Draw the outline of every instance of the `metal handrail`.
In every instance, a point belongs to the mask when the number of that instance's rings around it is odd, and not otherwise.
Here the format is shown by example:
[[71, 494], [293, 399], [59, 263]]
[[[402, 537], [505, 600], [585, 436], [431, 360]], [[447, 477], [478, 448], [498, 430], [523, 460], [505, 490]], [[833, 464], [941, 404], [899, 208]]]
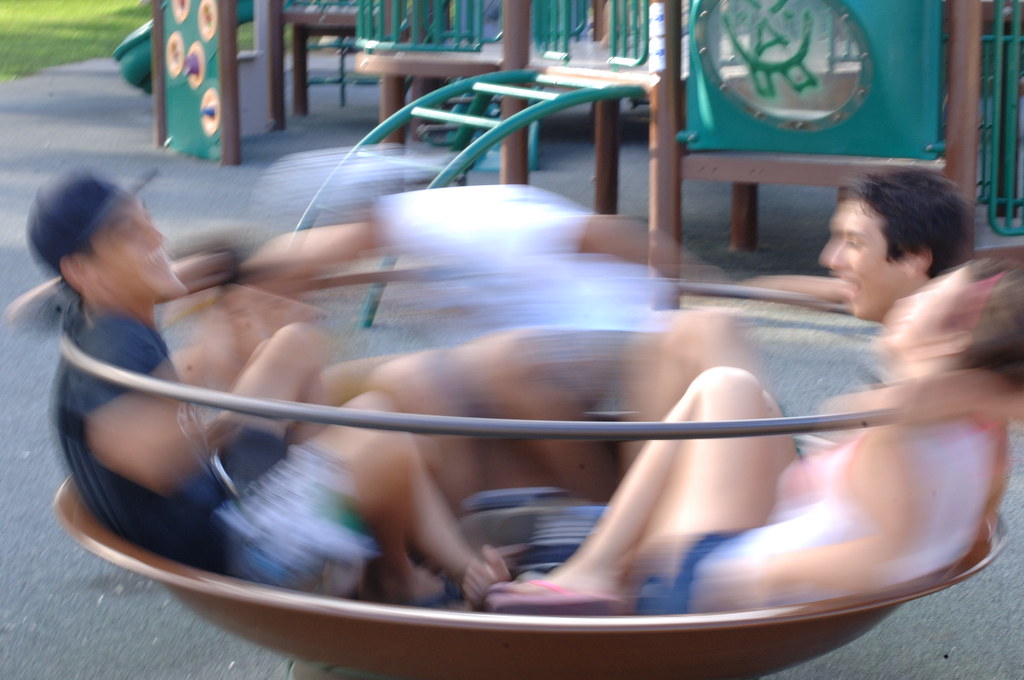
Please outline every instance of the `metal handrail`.
[[1019, 121], [1020, 109], [1019, 91], [1024, 61], [1024, 13], [1021, 9], [1021, 0], [1005, 0], [1004, 9], [994, 22], [992, 35], [982, 36], [982, 76], [979, 181], [978, 201], [987, 204], [987, 217], [989, 225], [997, 234], [1010, 236], [1024, 234], [1024, 174], [1019, 167], [1021, 156], [1019, 138], [1021, 125]]
[[313, 13], [318, 13], [354, 9], [357, 5], [358, 0], [284, 0], [283, 9], [288, 10], [303, 10]]
[[893, 423], [895, 416], [893, 411], [881, 410], [831, 415], [702, 422], [597, 422], [526, 420], [392, 413], [241, 396], [157, 378], [113, 366], [88, 355], [63, 335], [60, 342], [61, 355], [73, 367], [95, 377], [127, 389], [186, 402], [268, 418], [320, 423], [389, 431], [512, 439], [629, 440], [711, 439], [809, 433], [873, 427]]
[[484, 9], [482, 0], [358, 0], [356, 31], [356, 45], [363, 50], [439, 51], [480, 52], [484, 43]]
[[435, 179], [430, 183], [429, 188], [443, 187], [448, 185], [465, 172], [492, 147], [511, 134], [552, 113], [583, 104], [608, 99], [626, 99], [644, 96], [643, 87], [630, 85], [615, 85], [604, 87], [594, 87], [584, 90], [564, 93], [555, 99], [536, 103], [517, 113], [503, 120], [501, 124], [479, 136], [457, 155]]
[[647, 63], [649, 46], [649, 12], [650, 4], [648, 0], [609, 0], [611, 12], [608, 28], [610, 57], [607, 62], [613, 66], [634, 67]]
[[570, 58], [570, 43], [581, 38], [588, 25], [588, 13], [590, 5], [589, 0], [534, 0], [532, 4], [532, 27], [533, 41], [541, 55], [546, 59], [568, 62]]

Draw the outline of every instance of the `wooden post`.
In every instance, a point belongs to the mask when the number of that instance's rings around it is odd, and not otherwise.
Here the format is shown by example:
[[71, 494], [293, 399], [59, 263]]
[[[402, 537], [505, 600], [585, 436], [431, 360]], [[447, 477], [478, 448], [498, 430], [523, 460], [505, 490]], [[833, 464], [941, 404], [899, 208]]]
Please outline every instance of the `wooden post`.
[[284, 48], [283, 33], [284, 29], [283, 12], [283, 0], [269, 0], [268, 6], [267, 29], [266, 39], [268, 58], [268, 84], [269, 112], [273, 130], [285, 130], [286, 118], [284, 100], [284, 63], [283, 58]]
[[650, 94], [649, 161], [650, 196], [649, 201], [649, 228], [652, 233], [649, 251], [650, 264], [658, 263], [663, 266], [673, 266], [679, 263], [680, 253], [678, 247], [674, 253], [656, 253], [657, 232], [677, 243], [681, 241], [683, 227], [681, 206], [682, 194], [679, 146], [675, 138], [684, 125], [683, 99], [684, 88], [681, 76], [681, 0], [651, 1], [653, 16], [655, 4], [664, 6], [664, 52], [660, 55], [651, 50], [652, 67], [657, 71], [657, 78]]
[[151, 2], [153, 24], [150, 37], [151, 41], [151, 87], [154, 127], [154, 140], [157, 147], [163, 148], [167, 139], [165, 46], [163, 12], [165, 3], [159, 2]]
[[293, 113], [297, 116], [308, 116], [308, 93], [307, 42], [310, 36], [309, 28], [305, 25], [295, 21], [292, 25]]
[[[948, 107], [945, 175], [958, 185], [966, 198], [973, 204], [977, 193], [977, 157], [979, 142], [979, 119], [978, 102], [981, 78], [981, 51], [982, 17], [981, 0], [948, 0], [946, 4], [949, 15], [948, 65], [947, 84], [948, 92]], [[974, 242], [972, 221], [970, 243]]]
[[595, 186], [594, 207], [596, 214], [616, 214], [618, 210], [618, 200], [620, 133], [619, 125], [621, 100], [600, 100], [594, 103]]
[[[406, 79], [404, 75], [397, 75], [389, 73], [380, 75], [380, 89], [379, 120], [383, 122], [394, 113], [400, 110], [405, 104]], [[404, 144], [406, 139], [406, 127], [402, 126], [384, 138], [383, 142], [387, 144]]]
[[220, 97], [221, 117], [220, 121], [221, 141], [221, 165], [237, 165], [241, 163], [239, 82], [238, 81], [237, 0], [219, 0], [218, 5], [219, 24], [218, 39], [218, 67], [220, 82]]
[[[503, 0], [503, 49], [502, 70], [518, 70], [528, 66], [530, 50], [530, 3], [523, 0]], [[502, 143], [500, 158], [499, 182], [503, 184], [525, 184], [529, 182], [528, 129], [524, 129], [507, 136]], [[527, 102], [519, 97], [503, 97], [501, 104], [502, 119], [505, 119], [526, 108]]]
[[732, 197], [730, 235], [730, 249], [736, 251], [752, 251], [756, 249], [758, 237], [758, 222], [757, 205], [758, 185], [754, 183], [732, 183]]

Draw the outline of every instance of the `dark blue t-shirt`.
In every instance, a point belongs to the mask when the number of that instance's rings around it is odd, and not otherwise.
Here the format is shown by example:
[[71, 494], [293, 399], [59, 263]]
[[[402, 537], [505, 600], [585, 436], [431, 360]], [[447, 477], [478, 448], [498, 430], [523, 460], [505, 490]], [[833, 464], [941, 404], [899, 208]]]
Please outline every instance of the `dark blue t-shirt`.
[[[157, 554], [203, 569], [224, 571], [224, 535], [211, 514], [227, 497], [223, 486], [209, 467], [190, 480], [174, 496], [162, 496], [132, 482], [106, 468], [98, 462], [86, 442], [85, 421], [89, 414], [123, 394], [125, 389], [81, 372], [62, 359], [56, 377], [55, 416], [62, 449], [78, 488], [90, 510], [119, 535]], [[87, 354], [107, 363], [139, 373], [149, 374], [169, 359], [169, 350], [157, 331], [132, 318], [108, 315], [95, 318], [87, 317], [77, 300], [67, 308], [63, 323], [64, 334]]]

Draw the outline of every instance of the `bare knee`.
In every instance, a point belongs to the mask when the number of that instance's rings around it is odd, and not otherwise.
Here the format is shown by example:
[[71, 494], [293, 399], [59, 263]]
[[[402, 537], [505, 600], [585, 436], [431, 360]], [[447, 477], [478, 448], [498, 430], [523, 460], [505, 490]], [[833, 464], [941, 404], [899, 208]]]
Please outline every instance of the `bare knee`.
[[771, 415], [773, 406], [768, 398], [760, 381], [753, 373], [744, 369], [727, 366], [718, 366], [704, 371], [695, 378], [681, 400], [673, 407], [668, 416], [669, 421], [740, 419], [765, 417]]
[[445, 413], [448, 409], [434, 377], [439, 354], [433, 352], [400, 357], [390, 361], [374, 369], [367, 377], [365, 384], [366, 389], [387, 394], [392, 403], [392, 408], [397, 411], [419, 413]]
[[278, 330], [258, 348], [254, 357], [262, 361], [271, 361], [283, 370], [296, 369], [312, 365], [322, 366], [326, 363], [327, 349], [327, 339], [323, 332], [314, 325], [305, 323], [292, 323]]
[[764, 388], [757, 376], [745, 369], [727, 366], [717, 366], [703, 371], [692, 383], [692, 389], [706, 395], [726, 393], [732, 395], [748, 393], [759, 396], [764, 395]]

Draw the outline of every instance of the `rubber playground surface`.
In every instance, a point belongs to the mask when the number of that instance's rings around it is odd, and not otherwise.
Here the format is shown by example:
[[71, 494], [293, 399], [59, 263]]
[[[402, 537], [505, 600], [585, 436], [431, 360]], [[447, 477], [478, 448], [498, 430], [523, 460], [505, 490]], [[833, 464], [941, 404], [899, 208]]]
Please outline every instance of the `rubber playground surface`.
[[[6, 327], [0, 333], [2, 372], [0, 511], [4, 517], [0, 569], [0, 677], [16, 679], [284, 680], [286, 659], [226, 634], [190, 613], [161, 588], [88, 555], [61, 532], [50, 511], [50, 500], [64, 476], [48, 417], [49, 385], [57, 354], [55, 332], [16, 332]], [[3, 306], [45, 278], [26, 250], [23, 225], [35, 190], [57, 172], [88, 166], [127, 183], [156, 167], [159, 173], [142, 196], [173, 248], [227, 229], [256, 241], [292, 228], [290, 224], [271, 224], [253, 208], [252, 188], [270, 163], [290, 153], [353, 144], [376, 123], [376, 87], [371, 85], [349, 86], [347, 107], [339, 109], [336, 88], [324, 86], [311, 90], [311, 117], [289, 120], [288, 130], [245, 139], [242, 166], [225, 167], [165, 151], [154, 146], [150, 98], [125, 83], [111, 60], [98, 60], [63, 67], [0, 85], [0, 284]], [[959, 586], [904, 606], [868, 635], [836, 652], [771, 677], [783, 680], [840, 679], [1016, 680], [1024, 676], [1024, 554], [1018, 534], [1024, 522], [1021, 467], [1015, 467], [1002, 514], [1011, 534], [1008, 549], [988, 570]], [[727, 252], [728, 186], [688, 182], [685, 188], [685, 241], [697, 255], [739, 278], [753, 272], [814, 273], [835, 191], [781, 186], [761, 188], [761, 247], [757, 253], [734, 254]], [[819, 400], [848, 388], [858, 378], [857, 365], [868, 358], [872, 327], [848, 318], [760, 305], [740, 304], [751, 317], [781, 399], [790, 414], [810, 413]], [[356, 356], [457, 342], [461, 329], [405, 307], [400, 287], [394, 287], [371, 330], [355, 330], [353, 321], [363, 292], [349, 291], [330, 298], [331, 327], [337, 331], [339, 353]], [[540, 168], [530, 181], [589, 205], [591, 201], [592, 151], [585, 112], [571, 112], [541, 124]], [[645, 216], [647, 203], [647, 155], [644, 110], [624, 110], [620, 212]], [[1020, 464], [1024, 447], [1018, 430], [1013, 440], [1015, 461]], [[475, 172], [472, 183], [494, 183], [496, 176]]]

